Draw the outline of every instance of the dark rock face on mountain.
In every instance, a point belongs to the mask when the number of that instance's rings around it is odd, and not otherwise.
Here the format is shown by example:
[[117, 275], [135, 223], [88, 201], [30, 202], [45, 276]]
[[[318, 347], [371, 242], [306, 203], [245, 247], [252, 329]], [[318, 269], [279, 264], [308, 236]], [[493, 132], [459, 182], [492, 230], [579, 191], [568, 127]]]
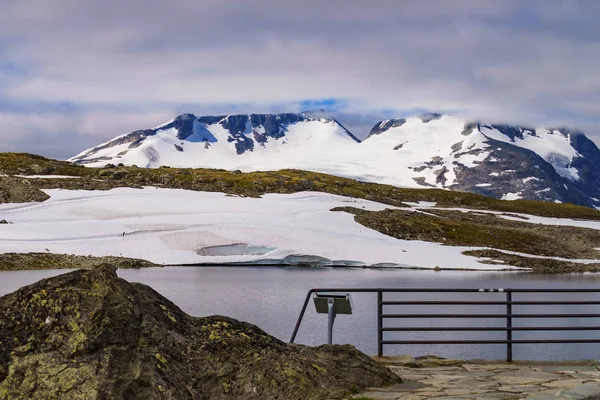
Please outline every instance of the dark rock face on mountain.
[[[581, 184], [581, 188], [584, 192], [588, 192], [587, 188], [595, 187], [596, 188], [600, 188], [600, 151], [594, 142], [590, 140], [580, 131], [574, 131], [568, 133], [572, 147], [581, 155], [581, 157], [577, 157], [572, 161], [571, 166], [577, 169]], [[592, 196], [598, 199], [600, 199], [597, 194], [600, 194], [600, 189]], [[600, 206], [600, 201], [593, 203], [597, 206]]]
[[457, 167], [457, 183], [453, 185], [451, 189], [471, 192], [497, 198], [501, 198], [509, 193], [518, 193], [521, 198], [540, 201], [557, 201], [593, 206], [588, 195], [583, 191], [571, 180], [561, 177], [552, 166], [533, 151], [503, 142], [491, 139], [487, 142], [491, 145], [489, 161], [485, 160], [473, 168]]
[[282, 114], [256, 114], [244, 115], [222, 116], [219, 123], [223, 128], [229, 131], [230, 135], [227, 140], [230, 142], [235, 142], [235, 146], [237, 154], [242, 154], [247, 151], [253, 151], [255, 144], [264, 145], [270, 138], [275, 139], [280, 139], [284, 137], [289, 126], [298, 122], [311, 121], [334, 122], [341, 126], [345, 131], [347, 135], [357, 142], [360, 142], [357, 138], [344, 128], [333, 118], [305, 113], [284, 113]]
[[426, 114], [422, 114], [419, 118], [423, 121], [422, 122], [426, 123], [431, 121], [440, 119], [442, 116], [442, 114], [436, 113], [424, 113]]
[[323, 346], [315, 348], [286, 344], [272, 337], [253, 325], [220, 316], [193, 318], [147, 286], [118, 279], [114, 267], [103, 266], [89, 271], [78, 271], [41, 281], [0, 299], [0, 399], [309, 399], [339, 398], [366, 386], [377, 386], [399, 382], [399, 377], [350, 346]]
[[[476, 122], [466, 122], [463, 127], [455, 143], [445, 150], [436, 150], [430, 159], [424, 158], [421, 166], [409, 167], [414, 171], [431, 170], [436, 176], [435, 183], [419, 177], [413, 178], [420, 186], [439, 187], [476, 193], [496, 198], [523, 199], [554, 202], [573, 203], [590, 207], [600, 207], [600, 149], [580, 131], [565, 128], [535, 129], [526, 127]], [[384, 135], [390, 130], [404, 125], [406, 120], [387, 120], [379, 123], [374, 126], [369, 137], [376, 135]], [[466, 166], [458, 160], [465, 155], [479, 156], [485, 152], [485, 157], [472, 165]], [[440, 114], [428, 114], [420, 118], [424, 124], [441, 118]], [[406, 143], [401, 141], [393, 150], [402, 149]], [[467, 148], [464, 142], [470, 139], [470, 144]], [[399, 141], [403, 134], [396, 132]], [[455, 179], [449, 180], [450, 175], [455, 175]], [[448, 131], [448, 135], [454, 135], [453, 131]]]
[[163, 126], [162, 129], [166, 129], [175, 128], [177, 131], [177, 136], [180, 140], [184, 140], [188, 137], [193, 134], [193, 123], [196, 118], [197, 117], [193, 114], [186, 113], [188, 114], [183, 114], [174, 119], [172, 122]]
[[544, 159], [532, 151], [519, 147], [519, 139], [524, 140], [529, 136], [538, 138], [539, 134], [533, 128], [491, 125], [510, 138], [516, 144], [502, 143], [491, 139], [487, 141], [493, 149], [500, 148], [493, 152], [503, 160], [500, 166], [504, 176], [514, 174], [515, 180], [498, 191], [520, 192], [523, 198], [544, 201], [556, 201], [573, 203], [593, 207], [600, 207], [600, 151], [597, 146], [580, 131], [563, 128], [550, 128], [549, 131], [568, 139], [568, 143], [576, 154], [571, 160], [558, 154], [552, 154]]
[[392, 128], [399, 127], [406, 123], [406, 119], [402, 118], [403, 119], [393, 119], [382, 121], [374, 126], [371, 130], [368, 136], [369, 137], [380, 134]]

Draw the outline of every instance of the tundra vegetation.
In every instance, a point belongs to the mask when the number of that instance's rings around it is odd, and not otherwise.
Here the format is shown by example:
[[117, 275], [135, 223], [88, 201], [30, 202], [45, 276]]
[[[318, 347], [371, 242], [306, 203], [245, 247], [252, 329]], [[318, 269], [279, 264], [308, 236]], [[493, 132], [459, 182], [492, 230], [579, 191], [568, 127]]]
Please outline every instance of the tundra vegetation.
[[[242, 173], [238, 171], [160, 167], [155, 169], [109, 165], [104, 168], [90, 168], [29, 154], [13, 153], [0, 153], [0, 203], [42, 201], [49, 198], [41, 189], [106, 190], [118, 187], [140, 188], [147, 186], [225, 193], [239, 196], [258, 197], [267, 193], [293, 193], [303, 191], [316, 191], [370, 200], [389, 205], [395, 209], [374, 212], [348, 207], [333, 209], [354, 214], [357, 223], [399, 239], [438, 242], [446, 245], [488, 247], [490, 250], [468, 250], [463, 254], [488, 258], [484, 262], [500, 265], [507, 264], [530, 268], [538, 272], [553, 272], [596, 271], [600, 269], [600, 235], [598, 230], [584, 228], [533, 224], [523, 214], [543, 217], [594, 220], [600, 220], [600, 211], [578, 205], [549, 203], [524, 200], [505, 201], [471, 193], [434, 189], [412, 189], [359, 181], [320, 173], [297, 170], [288, 170]], [[408, 203], [431, 202], [442, 209], [408, 210]], [[78, 177], [74, 179], [37, 178], [28, 180], [27, 175], [64, 175]], [[8, 258], [15, 255], [0, 255], [0, 265], [9, 265]], [[566, 258], [566, 260], [532, 258], [525, 255]], [[598, 259], [599, 263], [580, 263], [575, 260], [584, 259]], [[463, 208], [482, 212], [461, 212], [450, 208]], [[516, 217], [522, 221], [508, 220], [502, 216]], [[526, 254], [509, 254], [501, 250]], [[146, 266], [138, 260], [135, 266]], [[51, 265], [47, 258], [43, 265]], [[504, 215], [484, 213], [491, 211]]]

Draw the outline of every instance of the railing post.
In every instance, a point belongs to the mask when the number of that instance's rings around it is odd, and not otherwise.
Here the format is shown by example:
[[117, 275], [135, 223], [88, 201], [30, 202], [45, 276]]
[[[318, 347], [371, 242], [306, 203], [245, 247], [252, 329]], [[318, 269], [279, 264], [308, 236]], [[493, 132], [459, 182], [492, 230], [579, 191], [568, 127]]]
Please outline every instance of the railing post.
[[383, 325], [382, 318], [383, 311], [382, 296], [382, 291], [380, 288], [377, 292], [377, 325], [378, 333], [377, 331], [378, 345], [378, 355], [379, 357], [383, 356], [383, 333], [382, 329]]
[[512, 362], [512, 328], [512, 293], [510, 289], [506, 289], [506, 302], [507, 300], [506, 309], [506, 325], [507, 329], [506, 334], [506, 340], [509, 341], [507, 344], [506, 362]]
[[312, 288], [307, 294], [303, 305], [299, 316], [290, 341], [290, 343], [294, 343], [297, 334], [304, 315], [310, 300], [310, 297], [314, 290]]

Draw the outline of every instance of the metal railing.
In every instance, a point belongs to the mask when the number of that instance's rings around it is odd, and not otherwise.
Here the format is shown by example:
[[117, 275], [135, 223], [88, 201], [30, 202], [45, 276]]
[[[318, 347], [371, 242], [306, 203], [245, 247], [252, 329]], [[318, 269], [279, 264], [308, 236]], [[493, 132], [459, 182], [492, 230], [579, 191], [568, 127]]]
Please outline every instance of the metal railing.
[[[600, 289], [468, 289], [443, 288], [315, 288], [308, 291], [291, 338], [290, 343], [294, 342], [312, 294], [316, 292], [373, 293], [377, 294], [377, 341], [378, 355], [382, 357], [384, 345], [407, 345], [460, 344], [468, 345], [477, 344], [506, 344], [506, 360], [510, 362], [513, 358], [513, 344], [589, 343], [600, 343], [600, 336], [588, 339], [538, 339], [513, 339], [513, 332], [524, 331], [600, 331], [600, 326], [513, 326], [513, 320], [519, 320], [553, 318], [600, 318], [600, 313], [513, 313], [513, 306], [531, 305], [535, 306], [600, 305], [600, 301], [576, 300], [515, 300], [513, 295], [539, 293], [600, 293]], [[495, 340], [471, 339], [459, 340], [384, 340], [384, 332], [452, 332], [455, 331], [471, 332], [492, 331], [506, 331], [505, 339]], [[395, 327], [384, 327], [383, 320], [414, 319], [446, 319], [450, 318], [473, 319], [499, 319], [504, 321], [504, 326], [477, 326]], [[441, 307], [450, 305], [457, 306], [505, 306], [503, 313], [425, 313], [421, 312], [417, 313], [384, 313], [384, 306], [401, 306], [415, 305]], [[468, 293], [484, 295], [504, 295], [504, 300], [471, 300], [467, 301], [457, 300], [384, 300], [384, 293]]]

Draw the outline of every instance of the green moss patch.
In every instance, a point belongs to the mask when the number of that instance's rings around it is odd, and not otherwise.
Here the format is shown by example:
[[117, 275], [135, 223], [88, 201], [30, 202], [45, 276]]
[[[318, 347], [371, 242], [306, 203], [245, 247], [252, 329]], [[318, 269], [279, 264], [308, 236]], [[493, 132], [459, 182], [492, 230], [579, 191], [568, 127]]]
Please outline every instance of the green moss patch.
[[544, 225], [508, 220], [495, 215], [447, 210], [426, 210], [427, 213], [401, 210], [368, 211], [351, 207], [339, 207], [332, 210], [353, 213], [357, 222], [367, 227], [396, 238], [406, 240], [419, 240], [442, 243], [446, 245], [487, 247], [549, 257], [600, 259], [600, 251], [596, 250], [600, 245], [600, 230], [573, 227]]
[[30, 270], [53, 269], [90, 269], [108, 263], [116, 266], [121, 269], [136, 268], [154, 267], [158, 265], [145, 260], [121, 257], [110, 256], [100, 257], [71, 255], [67, 254], [37, 253], [2, 253], [0, 256], [0, 271], [5, 270]]
[[481, 261], [483, 264], [496, 265], [509, 265], [526, 268], [531, 268], [534, 273], [563, 273], [586, 272], [600, 272], [600, 263], [594, 263], [586, 264], [568, 261], [564, 261], [551, 259], [526, 257], [522, 256], [504, 253], [496, 250], [471, 250], [463, 252], [463, 254], [479, 258], [485, 258], [489, 260]]

